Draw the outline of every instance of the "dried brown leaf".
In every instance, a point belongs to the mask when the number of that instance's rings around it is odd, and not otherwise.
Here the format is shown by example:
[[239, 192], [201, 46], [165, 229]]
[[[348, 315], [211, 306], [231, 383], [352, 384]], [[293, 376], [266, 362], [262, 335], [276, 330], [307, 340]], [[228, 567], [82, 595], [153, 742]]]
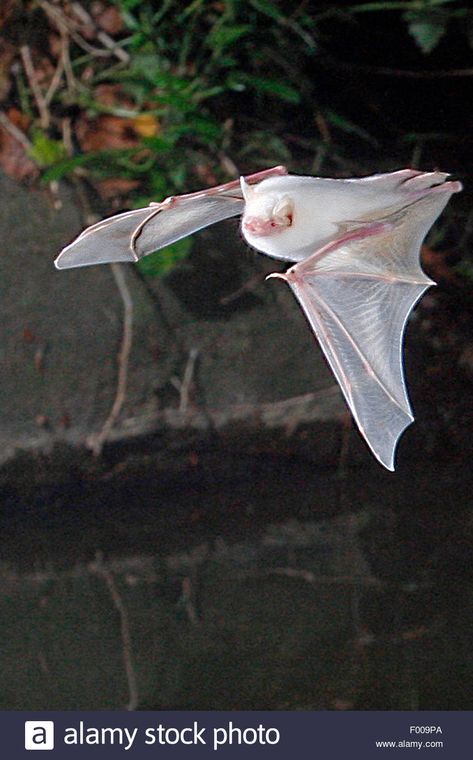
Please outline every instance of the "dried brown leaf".
[[133, 190], [139, 186], [139, 180], [135, 180], [123, 178], [107, 178], [109, 179], [102, 180], [95, 184], [98, 192], [103, 199], [109, 201], [114, 198], [121, 197], [125, 197]]
[[138, 143], [138, 138], [133, 124], [133, 120], [110, 115], [100, 115], [95, 119], [91, 120], [84, 117], [80, 118], [76, 125], [76, 135], [81, 147], [84, 152], [92, 152], [101, 150], [116, 149], [123, 149], [135, 147]]
[[449, 263], [450, 254], [447, 252], [434, 251], [426, 245], [423, 245], [421, 251], [421, 259], [423, 267], [432, 278], [437, 282], [446, 282], [453, 285], [460, 285], [461, 279], [452, 269]]
[[0, 7], [0, 29], [6, 25], [10, 21], [13, 14], [15, 10], [20, 10], [20, 0], [2, 0]]
[[114, 84], [106, 83], [97, 86], [94, 91], [94, 98], [101, 104], [111, 108], [117, 106], [133, 109], [134, 107], [134, 102], [123, 90], [121, 84]]
[[3, 101], [8, 95], [12, 84], [11, 67], [12, 64], [17, 52], [14, 46], [4, 40], [2, 40], [0, 48], [0, 101]]
[[100, 28], [112, 36], [120, 33], [123, 29], [123, 20], [117, 8], [111, 6], [106, 8], [97, 15], [95, 17], [95, 21]]
[[133, 126], [136, 132], [142, 137], [152, 137], [159, 133], [160, 127], [158, 119], [153, 114], [145, 113], [138, 116], [133, 119]]
[[[26, 180], [33, 180], [39, 175], [39, 171], [38, 167], [28, 155], [23, 144], [2, 125], [0, 123], [0, 168], [11, 178], [19, 181]], [[22, 131], [26, 131], [28, 124], [28, 118], [16, 108], [10, 108], [6, 114], [7, 117], [12, 124]]]

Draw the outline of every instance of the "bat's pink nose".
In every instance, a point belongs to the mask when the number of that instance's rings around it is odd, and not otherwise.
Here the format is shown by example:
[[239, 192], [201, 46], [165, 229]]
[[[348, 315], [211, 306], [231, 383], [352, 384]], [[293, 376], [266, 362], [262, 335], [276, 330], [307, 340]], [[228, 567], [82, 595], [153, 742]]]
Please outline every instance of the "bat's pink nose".
[[284, 230], [286, 226], [279, 223], [273, 219], [266, 219], [259, 217], [247, 217], [242, 221], [243, 230], [255, 236], [268, 236]]

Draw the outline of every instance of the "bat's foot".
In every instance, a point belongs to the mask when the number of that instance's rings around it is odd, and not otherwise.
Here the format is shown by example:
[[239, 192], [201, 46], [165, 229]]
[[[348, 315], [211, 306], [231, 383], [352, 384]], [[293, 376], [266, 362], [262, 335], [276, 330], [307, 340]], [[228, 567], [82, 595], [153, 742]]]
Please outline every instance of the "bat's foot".
[[450, 174], [442, 172], [419, 172], [403, 181], [402, 189], [408, 191], [415, 199], [420, 198], [432, 193], [441, 193], [445, 192], [450, 193], [460, 192], [463, 188], [461, 183], [457, 181], [446, 181]]
[[448, 182], [447, 180], [450, 175], [444, 172], [426, 172], [408, 168], [386, 174], [373, 175], [363, 181], [372, 182], [379, 185], [380, 191], [396, 190], [398, 189], [404, 192], [409, 192], [414, 199], [416, 199], [435, 190], [438, 192], [460, 192], [463, 186], [458, 182]]
[[418, 190], [429, 189], [435, 186], [442, 185], [448, 177], [449, 173], [437, 172], [417, 172], [416, 174], [406, 179], [403, 184], [405, 189], [410, 191], [413, 190]]

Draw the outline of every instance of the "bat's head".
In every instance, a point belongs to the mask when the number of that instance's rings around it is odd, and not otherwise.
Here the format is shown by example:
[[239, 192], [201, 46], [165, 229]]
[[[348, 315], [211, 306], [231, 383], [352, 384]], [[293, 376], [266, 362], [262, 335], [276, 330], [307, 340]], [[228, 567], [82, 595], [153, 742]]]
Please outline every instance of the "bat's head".
[[245, 207], [242, 219], [242, 232], [255, 237], [267, 237], [280, 233], [292, 225], [293, 221], [294, 206], [290, 197], [285, 194], [274, 192], [258, 192], [257, 187], [250, 186], [242, 176], [240, 182], [245, 203]]

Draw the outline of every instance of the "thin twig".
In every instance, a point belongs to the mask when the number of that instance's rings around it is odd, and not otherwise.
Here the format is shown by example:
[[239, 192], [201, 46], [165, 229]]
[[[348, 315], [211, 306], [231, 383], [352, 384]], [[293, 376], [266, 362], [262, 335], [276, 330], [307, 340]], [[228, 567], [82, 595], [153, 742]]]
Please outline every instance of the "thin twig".
[[[314, 585], [343, 585], [359, 587], [370, 586], [378, 587], [384, 584], [376, 578], [371, 576], [343, 575], [320, 575], [309, 570], [287, 567], [277, 567], [259, 571], [255, 574], [260, 577], [267, 577], [272, 575], [290, 577], [288, 578], [298, 579]], [[248, 577], [248, 573], [237, 574], [237, 577]]]
[[40, 124], [43, 129], [48, 129], [50, 122], [50, 114], [45, 97], [38, 83], [37, 76], [33, 64], [30, 49], [28, 45], [24, 45], [20, 47], [20, 53], [27, 78], [35, 99], [40, 117]]
[[72, 7], [79, 21], [86, 23], [93, 27], [98, 40], [104, 45], [106, 49], [97, 48], [86, 41], [82, 35], [77, 31], [77, 24], [71, 19], [66, 16], [63, 11], [50, 3], [49, 0], [38, 0], [38, 3], [60, 31], [68, 33], [77, 45], [94, 57], [109, 57], [114, 56], [122, 62], [128, 62], [130, 58], [129, 54], [125, 51], [107, 34], [99, 29], [91, 17], [79, 3], [74, 3]]
[[61, 51], [57, 65], [51, 82], [44, 96], [45, 106], [49, 106], [61, 83], [64, 74], [65, 60], [63, 50], [66, 43], [64, 34], [61, 34]]
[[54, 209], [58, 211], [63, 208], [63, 204], [59, 194], [59, 182], [56, 180], [51, 180], [48, 184], [48, 186], [52, 200]]
[[197, 348], [192, 348], [189, 353], [188, 361], [186, 365], [182, 382], [180, 388], [180, 397], [179, 410], [184, 413], [187, 410], [189, 401], [189, 392], [194, 373], [195, 365], [198, 354], [199, 353]]
[[220, 298], [219, 303], [225, 306], [240, 298], [244, 294], [253, 290], [263, 282], [266, 276], [266, 272], [258, 272], [258, 273], [245, 282], [241, 287], [229, 294]]
[[98, 39], [104, 46], [110, 50], [110, 53], [114, 55], [123, 62], [128, 62], [130, 58], [129, 54], [121, 48], [117, 46], [116, 42], [105, 32], [97, 27], [97, 25], [85, 8], [78, 2], [74, 2], [71, 7], [76, 16], [84, 23], [93, 27]]
[[199, 352], [195, 347], [190, 350], [184, 373], [183, 379], [181, 380], [174, 375], [170, 380], [171, 383], [179, 393], [180, 397], [179, 406], [179, 411], [183, 413], [187, 412], [189, 401], [189, 392], [194, 373], [195, 363]]
[[71, 93], [77, 90], [77, 82], [73, 72], [72, 64], [70, 56], [70, 44], [67, 32], [60, 28], [59, 27], [59, 32], [64, 42], [61, 53], [63, 59], [64, 71], [68, 89]]
[[116, 423], [126, 398], [129, 358], [132, 345], [133, 333], [133, 302], [125, 278], [123, 267], [117, 264], [111, 264], [111, 269], [124, 306], [122, 342], [117, 358], [118, 364], [118, 378], [115, 399], [111, 410], [100, 432], [89, 437], [88, 444], [95, 456], [99, 456], [111, 430]]
[[24, 147], [26, 151], [30, 151], [33, 147], [32, 144], [26, 136], [8, 117], [3, 111], [0, 111], [0, 123], [10, 135], [16, 139]]
[[121, 596], [117, 588], [112, 574], [109, 569], [104, 565], [102, 552], [98, 552], [92, 568], [95, 572], [103, 578], [108, 589], [114, 605], [120, 616], [120, 624], [122, 644], [123, 659], [128, 686], [129, 700], [125, 710], [132, 711], [137, 710], [139, 699], [136, 675], [133, 663], [132, 644], [130, 629], [128, 612]]
[[453, 78], [468, 78], [473, 77], [473, 68], [438, 70], [421, 70], [417, 71], [413, 70], [393, 69], [386, 67], [368, 66], [366, 70], [372, 73], [387, 76], [391, 76], [403, 78], [424, 79]]
[[240, 172], [238, 168], [232, 159], [226, 154], [222, 153], [220, 156], [220, 165], [225, 172], [230, 176], [232, 176], [236, 178], [240, 176]]
[[341, 490], [339, 495], [340, 503], [341, 505], [344, 500], [345, 491], [344, 486], [347, 465], [349, 461], [349, 454], [352, 426], [350, 413], [346, 412], [341, 422], [341, 441], [337, 469], [338, 476], [341, 484]]
[[51, 673], [47, 659], [43, 650], [39, 650], [37, 654], [39, 665], [41, 670], [43, 674], [49, 678], [51, 677]]
[[377, 76], [386, 76], [399, 78], [420, 79], [461, 78], [468, 78], [473, 76], [473, 68], [455, 69], [423, 70], [398, 69], [394, 68], [367, 64], [363, 64], [339, 60], [323, 50], [323, 54], [319, 59], [322, 65], [326, 65], [332, 68], [336, 68], [352, 72], [357, 71], [363, 73], [368, 73]]
[[418, 140], [415, 144], [412, 153], [411, 159], [408, 165], [412, 168], [419, 168], [421, 164], [421, 160], [424, 144], [422, 140]]
[[191, 578], [187, 576], [182, 581], [182, 598], [185, 609], [190, 622], [194, 625], [199, 625], [199, 619], [194, 601], [193, 587]]
[[63, 118], [61, 123], [62, 139], [65, 148], [66, 154], [70, 159], [74, 154], [74, 149], [72, 139], [71, 117], [68, 117]]

